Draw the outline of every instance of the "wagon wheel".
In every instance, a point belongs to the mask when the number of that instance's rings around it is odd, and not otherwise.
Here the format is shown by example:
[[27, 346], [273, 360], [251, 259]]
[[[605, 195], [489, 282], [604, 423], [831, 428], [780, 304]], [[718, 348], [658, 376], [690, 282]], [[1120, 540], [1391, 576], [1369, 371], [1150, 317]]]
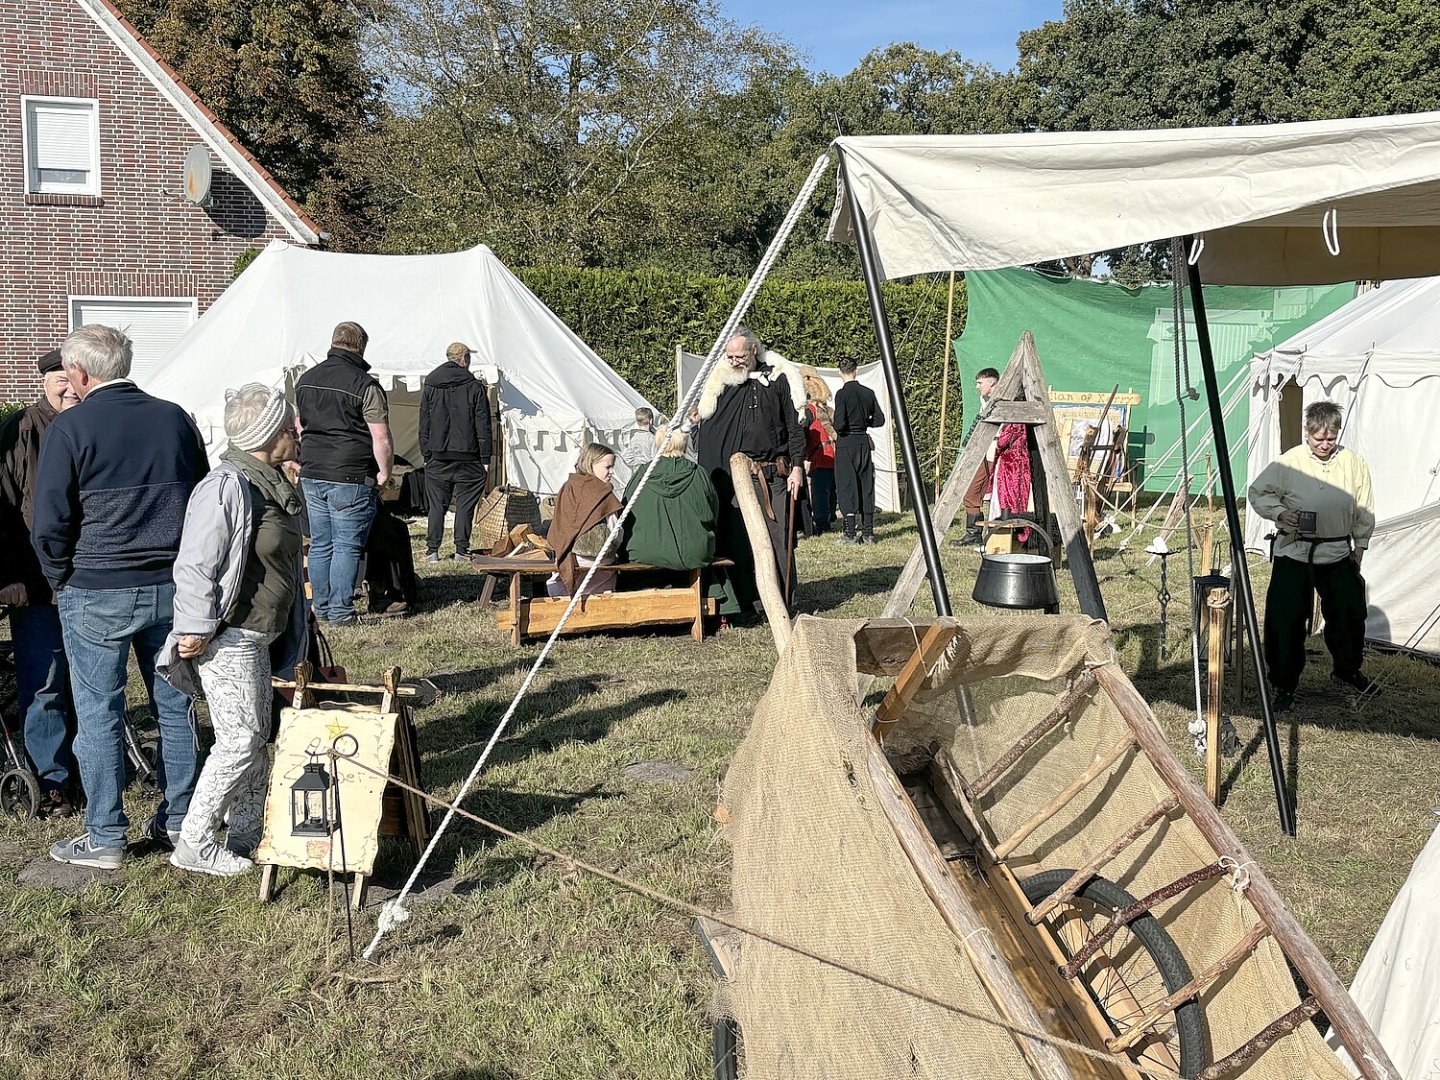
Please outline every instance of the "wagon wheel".
[[[1119, 930], [1077, 976], [1117, 1036], [1129, 1031], [1135, 1023], [1166, 996], [1191, 982], [1192, 972], [1171, 937], [1151, 914], [1143, 914]], [[1178, 1070], [1182, 1077], [1195, 1077], [1211, 1063], [1208, 1035], [1199, 1001], [1193, 997], [1153, 1027], [1155, 1038], [1140, 1043], [1128, 1054], [1139, 1064]], [[1116, 912], [1136, 903], [1128, 892], [1104, 878], [1094, 877], [1044, 921], [1041, 926], [1053, 935], [1064, 955], [1073, 956]], [[1029, 904], [1037, 905], [1065, 884], [1074, 871], [1061, 869], [1041, 872], [1021, 884]]]
[[38, 816], [40, 803], [40, 792], [38, 783], [34, 775], [23, 769], [13, 769], [0, 776], [0, 810], [5, 816], [21, 820]]

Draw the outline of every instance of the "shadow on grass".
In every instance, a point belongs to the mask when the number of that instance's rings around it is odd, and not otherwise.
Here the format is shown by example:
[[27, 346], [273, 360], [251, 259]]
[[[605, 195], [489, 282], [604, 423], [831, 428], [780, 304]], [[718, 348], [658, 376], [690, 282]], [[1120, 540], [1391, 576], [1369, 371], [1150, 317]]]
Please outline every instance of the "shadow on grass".
[[518, 1080], [518, 1074], [502, 1066], [496, 1065], [487, 1065], [483, 1066], [462, 1068], [428, 1075], [426, 1080]]
[[798, 600], [800, 608], [805, 611], [822, 614], [842, 605], [858, 595], [887, 595], [894, 589], [898, 572], [895, 567], [886, 565], [857, 570], [843, 576], [826, 578], [816, 581], [806, 581], [802, 575], [798, 589]]
[[[688, 692], [680, 687], [647, 691], [626, 700], [585, 708], [574, 708], [600, 690], [607, 677], [594, 675], [566, 678], [527, 698], [509, 730], [501, 737], [491, 758], [496, 763], [516, 761], [572, 743], [594, 743], [605, 737], [615, 724], [640, 712], [686, 699]], [[426, 785], [433, 789], [459, 782], [467, 774], [493, 732], [504, 707], [497, 699], [472, 706], [464, 715], [440, 719], [420, 731]], [[477, 723], [477, 715], [489, 717], [489, 723]]]

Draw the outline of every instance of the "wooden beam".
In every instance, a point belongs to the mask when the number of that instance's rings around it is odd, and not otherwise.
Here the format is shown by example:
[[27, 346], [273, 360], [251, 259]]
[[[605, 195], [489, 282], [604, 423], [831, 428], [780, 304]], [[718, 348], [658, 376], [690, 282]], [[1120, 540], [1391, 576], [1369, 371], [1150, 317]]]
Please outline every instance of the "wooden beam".
[[1323, 1009], [1359, 1072], [1367, 1080], [1398, 1080], [1400, 1075], [1381, 1043], [1322, 954], [1292, 916], [1258, 864], [1172, 752], [1145, 702], [1112, 660], [1094, 669], [1101, 685], [1136, 736], [1154, 768], [1181, 803], [1190, 820], [1218, 855], [1231, 857], [1249, 875], [1244, 894]]
[[[866, 739], [867, 767], [882, 809], [926, 893], [958, 940], [1002, 1018], [1035, 1030], [1044, 1030], [1043, 1021], [997, 948], [975, 909], [951, 876], [946, 862], [897, 779], [877, 740]], [[1011, 1032], [1017, 1046], [1039, 1080], [1074, 1080], [1073, 1074], [1055, 1046]]]
[[1044, 403], [1032, 400], [1007, 400], [995, 402], [991, 408], [986, 411], [985, 417], [988, 422], [999, 424], [1019, 423], [1029, 425], [1044, 424], [1053, 421], [1053, 415]]
[[957, 626], [936, 621], [930, 625], [919, 640], [915, 651], [880, 704], [874, 719], [874, 734], [883, 741], [884, 736], [900, 719], [914, 697], [923, 687], [931, 671], [957, 633]]
[[[790, 614], [785, 601], [775, 557], [753, 475], [751, 458], [742, 453], [736, 453], [730, 459], [729, 466], [737, 503], [740, 509], [752, 551], [757, 586], [778, 655], [783, 655], [791, 634]], [[912, 485], [918, 478], [911, 477]]]
[[1097, 778], [1107, 772], [1137, 745], [1133, 738], [1125, 738], [1032, 816], [1018, 827], [1007, 839], [996, 847], [996, 857], [1002, 860], [1008, 858], [1033, 832], [1056, 814]]
[[1225, 667], [1224, 654], [1227, 609], [1230, 603], [1228, 589], [1213, 589], [1207, 595], [1207, 674], [1206, 731], [1207, 735], [1205, 776], [1206, 792], [1211, 802], [1218, 805], [1220, 792], [1221, 754]]
[[[566, 631], [613, 629], [644, 625], [693, 624], [696, 618], [695, 597], [691, 589], [648, 589], [621, 593], [598, 594], [582, 598], [566, 624]], [[569, 597], [528, 600], [524, 602], [528, 615], [525, 632], [531, 634], [548, 633], [554, 629], [569, 602]], [[513, 613], [507, 610], [497, 611], [497, 629], [513, 630], [515, 626]], [[715, 614], [718, 602], [711, 598], [708, 602], [707, 614]]]

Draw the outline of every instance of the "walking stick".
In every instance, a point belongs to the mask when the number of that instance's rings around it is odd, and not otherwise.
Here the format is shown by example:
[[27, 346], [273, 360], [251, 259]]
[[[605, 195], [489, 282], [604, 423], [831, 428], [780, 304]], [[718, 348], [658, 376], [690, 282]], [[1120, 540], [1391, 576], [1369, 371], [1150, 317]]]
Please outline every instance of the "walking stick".
[[794, 521], [796, 508], [798, 500], [796, 493], [790, 490], [787, 477], [788, 510], [787, 515], [786, 560], [785, 568], [784, 593], [787, 608], [793, 607], [793, 592], [792, 571], [794, 564], [794, 552], [795, 536]]

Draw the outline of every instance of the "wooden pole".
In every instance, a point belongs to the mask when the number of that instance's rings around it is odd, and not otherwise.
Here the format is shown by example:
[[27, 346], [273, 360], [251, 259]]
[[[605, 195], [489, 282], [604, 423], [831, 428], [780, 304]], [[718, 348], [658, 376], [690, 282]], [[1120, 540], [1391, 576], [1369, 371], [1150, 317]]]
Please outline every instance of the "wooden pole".
[[[893, 771], [878, 742], [866, 738], [867, 769], [875, 788], [879, 804], [926, 892], [947, 925], [954, 932], [979, 979], [1004, 1020], [1038, 1031], [1045, 1027], [1035, 1007], [995, 945], [994, 938], [950, 873], [949, 867]], [[1074, 1080], [1074, 1075], [1054, 1046], [1011, 1033], [1038, 1080]]]
[[736, 453], [730, 460], [731, 478], [752, 551], [757, 585], [778, 655], [784, 653], [791, 631], [789, 612], [784, 600], [774, 554], [764, 513], [757, 494], [751, 459], [743, 453]]
[[937, 501], [940, 495], [941, 483], [941, 463], [944, 453], [949, 374], [954, 361], [953, 352], [953, 312], [955, 289], [955, 270], [949, 272], [949, 282], [947, 302], [946, 327], [944, 343], [944, 360], [942, 370], [942, 393], [940, 409], [939, 435], [936, 451], [934, 471], [934, 487]]
[[1402, 1080], [1384, 1048], [1322, 954], [1293, 917], [1252, 856], [1172, 752], [1146, 703], [1113, 660], [1097, 656], [1092, 659], [1104, 662], [1094, 669], [1100, 684], [1131, 729], [1153, 767], [1180, 802], [1188, 817], [1218, 856], [1230, 856], [1249, 878], [1243, 893], [1323, 1009], [1359, 1072], [1367, 1080]]
[[1207, 676], [1208, 680], [1206, 710], [1206, 791], [1211, 802], [1218, 805], [1220, 789], [1220, 772], [1225, 666], [1224, 655], [1227, 612], [1230, 602], [1228, 590], [1214, 589], [1207, 594]]

